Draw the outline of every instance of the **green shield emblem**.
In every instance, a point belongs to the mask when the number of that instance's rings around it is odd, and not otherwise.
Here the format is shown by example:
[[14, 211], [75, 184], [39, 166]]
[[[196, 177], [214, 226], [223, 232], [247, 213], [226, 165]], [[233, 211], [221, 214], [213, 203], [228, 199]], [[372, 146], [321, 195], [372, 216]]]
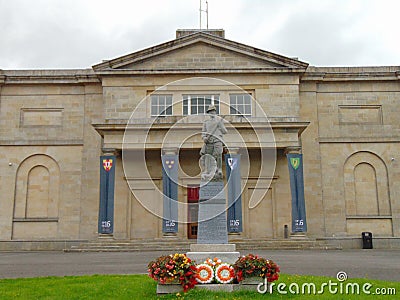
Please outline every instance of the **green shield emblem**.
[[294, 157], [290, 158], [290, 162], [292, 166], [295, 170], [297, 170], [300, 164], [300, 159], [299, 157], [293, 158]]

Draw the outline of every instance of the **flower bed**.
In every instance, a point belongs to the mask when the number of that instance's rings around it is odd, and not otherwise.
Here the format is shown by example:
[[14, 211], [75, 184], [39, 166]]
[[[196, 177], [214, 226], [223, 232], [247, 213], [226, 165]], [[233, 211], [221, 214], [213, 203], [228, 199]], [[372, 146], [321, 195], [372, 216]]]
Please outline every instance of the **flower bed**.
[[150, 277], [162, 284], [165, 284], [174, 280], [179, 280], [179, 282], [182, 286], [185, 292], [192, 288], [196, 285], [197, 281], [196, 282], [197, 274], [196, 265], [184, 254], [179, 254], [177, 253], [173, 255], [162, 256], [153, 261], [148, 264], [148, 272]]
[[174, 281], [179, 282], [182, 287], [184, 292], [192, 288], [198, 283], [205, 285], [213, 283], [224, 284], [230, 284], [240, 282], [247, 278], [266, 278], [268, 282], [272, 282], [278, 279], [280, 270], [278, 265], [271, 260], [266, 259], [253, 254], [249, 254], [245, 256], [239, 257], [235, 264], [231, 265], [223, 262], [217, 258], [212, 259], [208, 258], [204, 263], [197, 265], [184, 254], [173, 254], [175, 255], [162, 256], [153, 261], [148, 264], [148, 270], [149, 276], [163, 285], [170, 283]]
[[239, 282], [243, 280], [244, 278], [255, 277], [267, 278], [267, 282], [272, 282], [278, 280], [279, 276], [280, 269], [278, 265], [274, 262], [270, 260], [252, 254], [248, 254], [248, 255], [240, 257], [233, 266], [235, 270], [236, 277]]

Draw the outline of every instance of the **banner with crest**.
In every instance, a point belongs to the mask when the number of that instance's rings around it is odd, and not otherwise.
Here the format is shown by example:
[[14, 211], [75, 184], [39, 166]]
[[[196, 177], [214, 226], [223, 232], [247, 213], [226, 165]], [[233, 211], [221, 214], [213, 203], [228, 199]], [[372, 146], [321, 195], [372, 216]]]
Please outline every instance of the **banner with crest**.
[[306, 212], [305, 207], [304, 184], [302, 154], [291, 153], [287, 155], [288, 163], [290, 179], [290, 184], [292, 200], [292, 232], [307, 232]]
[[113, 233], [114, 206], [114, 190], [115, 176], [116, 156], [100, 156], [100, 201], [99, 208], [98, 231], [101, 234], [109, 234]]
[[226, 154], [225, 157], [227, 178], [228, 198], [228, 209], [227, 222], [228, 232], [242, 232], [242, 209], [241, 186], [240, 159], [241, 154]]
[[178, 155], [165, 154], [167, 155], [162, 155], [162, 170], [163, 192], [163, 233], [174, 233], [178, 232], [178, 170], [179, 161], [178, 159]]

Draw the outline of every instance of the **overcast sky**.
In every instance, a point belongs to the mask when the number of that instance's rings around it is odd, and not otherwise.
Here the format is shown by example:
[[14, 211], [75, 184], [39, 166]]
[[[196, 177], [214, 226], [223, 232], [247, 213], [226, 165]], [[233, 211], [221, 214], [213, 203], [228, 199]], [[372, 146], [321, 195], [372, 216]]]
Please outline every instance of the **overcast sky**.
[[[175, 38], [175, 30], [179, 28], [199, 28], [199, 0], [0, 0], [0, 69], [30, 69], [89, 68], [105, 59], [113, 58], [137, 51]], [[209, 8], [209, 28], [223, 28], [227, 39], [290, 57], [297, 57], [301, 60], [315, 66], [341, 66], [400, 65], [400, 0], [208, 0]], [[202, 23], [205, 28], [205, 14]]]

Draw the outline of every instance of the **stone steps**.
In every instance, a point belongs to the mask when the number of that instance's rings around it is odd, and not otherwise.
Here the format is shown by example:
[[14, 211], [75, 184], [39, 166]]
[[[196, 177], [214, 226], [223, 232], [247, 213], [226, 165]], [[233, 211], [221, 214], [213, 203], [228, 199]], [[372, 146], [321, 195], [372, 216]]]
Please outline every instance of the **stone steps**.
[[170, 242], [172, 241], [164, 242], [157, 241], [130, 241], [124, 242], [118, 241], [96, 242], [98, 241], [92, 242], [84, 243], [78, 246], [74, 246], [68, 249], [63, 250], [66, 252], [124, 252], [147, 251], [188, 251], [190, 247], [190, 242]]
[[262, 241], [258, 241], [250, 240], [237, 242], [233, 241], [233, 243], [236, 243], [238, 250], [257, 249], [255, 250], [297, 250], [316, 249], [323, 250], [334, 249], [338, 248], [329, 244], [325, 241], [318, 241], [314, 239], [277, 239], [275, 240]]
[[[104, 240], [99, 239], [95, 241], [83, 243], [77, 246], [73, 246], [63, 250], [66, 252], [124, 252], [147, 251], [172, 251], [187, 252], [190, 248], [190, 244], [196, 243], [196, 240], [166, 240], [162, 239], [146, 240], [135, 240], [125, 241], [108, 239]], [[323, 241], [319, 241], [312, 239], [283, 239], [281, 240], [240, 240], [230, 241], [230, 243], [236, 244], [237, 251], [250, 250], [304, 250], [308, 249], [329, 250], [338, 249], [338, 248]]]

